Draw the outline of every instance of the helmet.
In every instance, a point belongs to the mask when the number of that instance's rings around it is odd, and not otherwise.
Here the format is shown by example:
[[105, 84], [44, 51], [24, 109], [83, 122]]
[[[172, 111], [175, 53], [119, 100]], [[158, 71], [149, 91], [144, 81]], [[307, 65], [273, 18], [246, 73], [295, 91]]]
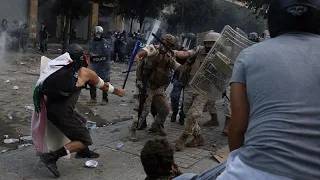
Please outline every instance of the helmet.
[[196, 35], [193, 33], [188, 33], [186, 36], [192, 40], [195, 40], [196, 39]]
[[248, 39], [254, 42], [259, 42], [259, 38], [257, 33], [256, 32], [252, 32], [248, 35]]
[[162, 40], [165, 44], [171, 48], [172, 48], [176, 45], [177, 41], [177, 40], [173, 35], [169, 34], [166, 34], [162, 36]]
[[212, 31], [208, 33], [204, 36], [204, 38], [203, 42], [216, 42], [218, 39], [220, 35], [220, 33], [217, 33]]
[[103, 32], [103, 28], [100, 26], [96, 26], [93, 31], [94, 36], [100, 38], [102, 36]]
[[73, 64], [76, 70], [80, 69], [82, 67], [86, 67], [88, 66], [88, 62], [87, 57], [84, 52], [83, 48], [78, 44], [70, 44], [66, 49], [66, 53], [67, 51], [73, 61], [72, 65]]
[[268, 17], [268, 28], [270, 32], [270, 36], [273, 38], [279, 35], [279, 33], [289, 31], [298, 31], [309, 32], [317, 34], [320, 34], [320, 0], [287, 0], [283, 1], [277, 0], [273, 0], [270, 5], [267, 13]]

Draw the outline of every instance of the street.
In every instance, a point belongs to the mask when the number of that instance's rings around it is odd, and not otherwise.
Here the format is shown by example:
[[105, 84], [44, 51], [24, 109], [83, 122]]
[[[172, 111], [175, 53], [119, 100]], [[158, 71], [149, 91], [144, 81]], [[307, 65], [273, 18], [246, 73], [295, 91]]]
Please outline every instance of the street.
[[[96, 161], [99, 163], [97, 168], [93, 169], [88, 169], [84, 167], [86, 159], [62, 159], [58, 161], [58, 167], [61, 173], [61, 179], [144, 179], [145, 175], [139, 157], [141, 149], [146, 141], [155, 138], [154, 134], [148, 133], [147, 129], [138, 132], [139, 142], [131, 142], [128, 138], [128, 129], [132, 121], [132, 117], [137, 113], [132, 109], [137, 106], [136, 102], [133, 98], [136, 89], [134, 81], [135, 75], [133, 71], [126, 86], [126, 96], [122, 98], [113, 95], [109, 95], [109, 102], [105, 107], [100, 105], [88, 107], [85, 102], [89, 99], [89, 90], [83, 90], [76, 108], [86, 119], [96, 122], [98, 128], [91, 130], [94, 145], [90, 148], [102, 155]], [[1, 108], [0, 131], [1, 137], [8, 136], [8, 138], [17, 138], [30, 135], [30, 122], [32, 110], [32, 97], [33, 89], [39, 73], [40, 55], [31, 54], [20, 56], [16, 55], [6, 56], [10, 58], [5, 62], [1, 62], [1, 68], [2, 72], [0, 86], [2, 90], [0, 97]], [[35, 149], [31, 146], [17, 149], [18, 145], [26, 144], [31, 142], [20, 141], [19, 143], [13, 144], [5, 144], [1, 141], [0, 148], [1, 152], [0, 157], [1, 161], [0, 166], [1, 179], [10, 179], [14, 180], [23, 179], [33, 180], [40, 179], [52, 179], [53, 176], [36, 155]], [[220, 123], [220, 127], [216, 128], [203, 129], [206, 145], [201, 148], [186, 148], [184, 151], [175, 153], [175, 161], [183, 172], [190, 172], [199, 173], [207, 169], [214, 167], [217, 163], [211, 156], [210, 152], [214, 152], [227, 144], [226, 138], [221, 136], [224, 121], [222, 101], [217, 103], [218, 115]], [[112, 63], [111, 81], [116, 88], [122, 86], [125, 74], [120, 73], [128, 68], [126, 64]], [[182, 133], [183, 127], [177, 123], [170, 122], [170, 117], [168, 117], [165, 127], [168, 133], [167, 139], [172, 144]], [[209, 119], [208, 113], [204, 113], [204, 117], [201, 123]], [[151, 115], [148, 118], [148, 125], [152, 123], [153, 119]], [[102, 93], [98, 93], [98, 101], [101, 101]], [[167, 89], [167, 94], [170, 94], [171, 86]], [[58, 55], [48, 55], [48, 57], [53, 58]], [[18, 86], [18, 89], [13, 90], [13, 86]], [[12, 120], [7, 116], [12, 115]]]

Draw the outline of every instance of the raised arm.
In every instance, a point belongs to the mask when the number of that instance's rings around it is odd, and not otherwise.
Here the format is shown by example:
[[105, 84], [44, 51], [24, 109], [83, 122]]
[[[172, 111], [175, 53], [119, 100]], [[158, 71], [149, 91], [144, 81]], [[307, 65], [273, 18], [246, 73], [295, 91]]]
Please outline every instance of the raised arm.
[[113, 87], [109, 82], [105, 82], [93, 71], [89, 69], [85, 68], [81, 68], [79, 72], [79, 78], [84, 82], [88, 82], [88, 81], [96, 87], [102, 90], [103, 91], [120, 96], [121, 97], [125, 95], [125, 93], [124, 89], [118, 88]]

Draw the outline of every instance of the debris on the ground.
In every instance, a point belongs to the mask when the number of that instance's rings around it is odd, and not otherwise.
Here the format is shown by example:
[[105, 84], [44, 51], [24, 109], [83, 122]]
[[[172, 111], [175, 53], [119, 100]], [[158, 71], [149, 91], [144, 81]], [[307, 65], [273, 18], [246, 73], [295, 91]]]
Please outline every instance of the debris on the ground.
[[8, 139], [9, 137], [9, 135], [4, 135], [4, 139]]
[[127, 104], [120, 104], [120, 106], [124, 106], [125, 107], [129, 105]]
[[124, 145], [124, 143], [122, 142], [118, 142], [120, 143], [117, 143], [115, 147], [116, 147], [116, 150], [120, 150]]
[[217, 161], [219, 163], [225, 162], [227, 160], [230, 153], [229, 149], [226, 147], [223, 148], [219, 150], [215, 153], [211, 153], [211, 154], [215, 161]]
[[19, 142], [19, 139], [4, 139], [3, 143], [4, 142], [6, 144], [13, 144]]
[[32, 137], [30, 136], [23, 136], [19, 138], [21, 139], [19, 140], [26, 141], [32, 141]]
[[5, 149], [3, 150], [2, 151], [1, 149], [0, 154], [3, 153], [7, 152], [9, 150]]
[[11, 80], [6, 80], [5, 83], [9, 83], [10, 81]]
[[14, 90], [18, 90], [20, 88], [17, 86], [13, 86], [12, 90], [13, 89]]
[[19, 149], [32, 146], [32, 144], [28, 143], [27, 144], [23, 144], [18, 146], [18, 150]]
[[33, 106], [28, 105], [30, 106], [25, 106], [26, 109], [32, 111], [34, 110]]
[[87, 121], [86, 124], [86, 125], [89, 130], [96, 129], [97, 129], [97, 127], [96, 122], [91, 121]]
[[8, 117], [11, 121], [13, 119], [12, 115], [12, 111], [11, 111], [9, 112], [8, 113]]
[[93, 160], [89, 160], [85, 162], [85, 167], [92, 168], [96, 168], [98, 166], [98, 162]]

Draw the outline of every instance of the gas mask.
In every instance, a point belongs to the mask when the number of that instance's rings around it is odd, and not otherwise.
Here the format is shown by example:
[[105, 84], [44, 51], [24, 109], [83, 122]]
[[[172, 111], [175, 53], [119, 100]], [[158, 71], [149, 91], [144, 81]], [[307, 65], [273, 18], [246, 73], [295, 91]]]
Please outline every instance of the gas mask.
[[100, 40], [101, 38], [101, 34], [97, 33], [98, 34], [94, 34], [94, 40]]

